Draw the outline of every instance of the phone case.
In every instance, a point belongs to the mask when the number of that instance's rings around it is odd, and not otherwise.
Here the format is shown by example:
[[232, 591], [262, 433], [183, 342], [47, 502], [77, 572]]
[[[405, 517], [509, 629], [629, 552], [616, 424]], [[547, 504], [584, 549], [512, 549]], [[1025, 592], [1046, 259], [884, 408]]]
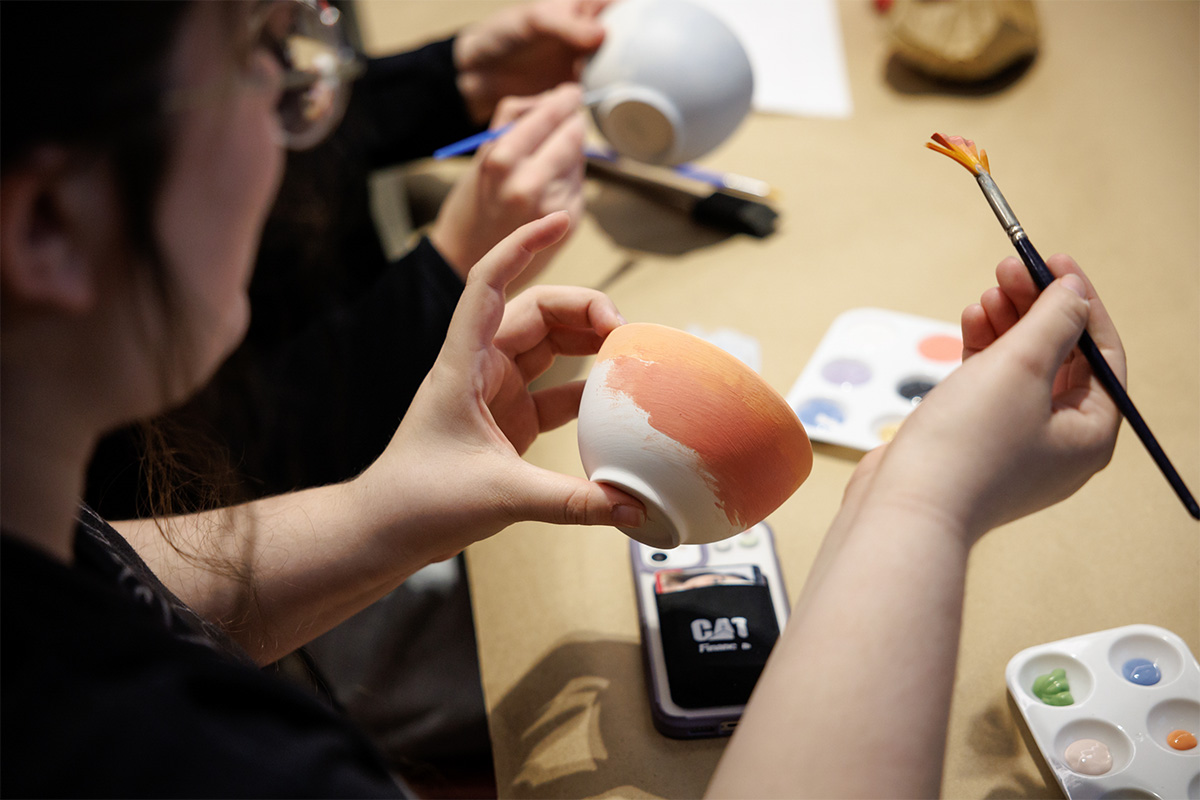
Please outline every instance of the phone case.
[[787, 618], [789, 606], [774, 547], [772, 530], [764, 523], [724, 541], [706, 545], [684, 545], [671, 550], [660, 550], [632, 541], [630, 547], [641, 627], [645, 666], [654, 725], [662, 734], [675, 738], [713, 737], [731, 734], [770, 651]]

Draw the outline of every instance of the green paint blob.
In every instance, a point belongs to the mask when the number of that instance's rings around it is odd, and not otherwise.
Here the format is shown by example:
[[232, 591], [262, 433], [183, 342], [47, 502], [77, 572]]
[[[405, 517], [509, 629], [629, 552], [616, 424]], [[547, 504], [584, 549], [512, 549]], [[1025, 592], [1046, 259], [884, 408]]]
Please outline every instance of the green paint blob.
[[1072, 705], [1074, 701], [1071, 694], [1065, 670], [1058, 667], [1047, 674], [1039, 676], [1035, 679], [1032, 688], [1032, 693], [1045, 703], [1054, 706], [1065, 706]]

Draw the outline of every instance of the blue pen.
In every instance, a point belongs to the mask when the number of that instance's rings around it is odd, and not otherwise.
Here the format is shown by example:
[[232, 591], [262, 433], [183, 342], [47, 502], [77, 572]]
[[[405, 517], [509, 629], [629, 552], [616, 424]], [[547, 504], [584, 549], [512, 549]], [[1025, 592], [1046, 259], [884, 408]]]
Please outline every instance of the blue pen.
[[468, 137], [459, 141], [440, 148], [434, 151], [433, 158], [439, 160], [472, 152], [488, 142], [502, 135], [511, 129], [514, 123], [510, 123], [499, 128], [485, 131]]
[[[435, 150], [432, 157], [438, 160], [473, 152], [483, 145], [503, 135], [513, 127], [515, 121], [499, 128], [481, 132]], [[584, 94], [580, 107], [590, 107], [598, 104], [605, 94], [605, 90], [597, 89]]]

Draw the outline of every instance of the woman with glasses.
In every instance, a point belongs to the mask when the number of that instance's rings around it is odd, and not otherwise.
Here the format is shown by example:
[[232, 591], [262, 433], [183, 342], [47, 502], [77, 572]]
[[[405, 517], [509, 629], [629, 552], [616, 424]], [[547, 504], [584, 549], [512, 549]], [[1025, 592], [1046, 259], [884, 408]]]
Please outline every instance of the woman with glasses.
[[[293, 62], [322, 60], [347, 78], [328, 107], [310, 104], [309, 133], [291, 134], [284, 182], [265, 227], [250, 291], [253, 313], [247, 337], [199, 394], [149, 432], [133, 426], [104, 437], [90, 468], [87, 501], [107, 515], [140, 516], [156, 508], [152, 477], [144, 468], [146, 454], [206, 435], [213, 447], [181, 452], [185, 467], [211, 470], [208, 460], [237, 469], [224, 490], [237, 500], [342, 480], [357, 474], [379, 455], [440, 348], [469, 267], [515, 227], [555, 210], [568, 210], [575, 225], [583, 210], [583, 122], [575, 80], [582, 58], [600, 43], [604, 33], [596, 17], [608, 0], [553, 0], [510, 6], [448, 38], [406, 53], [361, 60], [347, 47], [338, 10], [312, 1], [279, 4], [273, 22], [295, 28], [284, 55]], [[519, 117], [512, 135], [471, 159], [424, 235], [398, 260], [386, 255], [371, 212], [368, 185], [371, 171], [430, 155], [435, 148], [491, 125], [501, 126]], [[513, 286], [530, 281], [554, 247], [539, 255]], [[173, 434], [166, 446], [151, 446]]]
[[[518, 457], [540, 431], [573, 418], [579, 387], [531, 394], [526, 385], [560, 353], [590, 354], [621, 320], [610, 301], [591, 290], [538, 288], [504, 309], [504, 286], [567, 231], [563, 212], [521, 228], [473, 268], [443, 351], [386, 452], [356, 480], [208, 513], [119, 525], [119, 532], [77, 505], [90, 448], [105, 430], [178, 404], [203, 383], [244, 334], [249, 317], [247, 285], [262, 225], [281, 177], [284, 142], [324, 118], [339, 81], [338, 64], [317, 64], [308, 77], [286, 62], [255, 4], [16, 4], [4, 7], [3, 296], [3, 517], [4, 789], [9, 794], [375, 795], [396, 789], [369, 746], [315, 701], [264, 676], [252, 666], [271, 662], [396, 587], [408, 574], [520, 519], [597, 524], [637, 524], [642, 512], [638, 501], [606, 487], [535, 468]], [[36, 49], [19, 47], [17, 32], [52, 31]]]
[[[515, 227], [555, 210], [568, 210], [575, 225], [583, 210], [583, 123], [576, 80], [582, 58], [602, 41], [601, 0], [552, 0], [508, 6], [442, 40], [399, 54], [361, 60], [348, 47], [339, 10], [313, 1], [262, 7], [277, 31], [278, 56], [301, 75], [331, 68], [344, 80], [323, 105], [296, 92], [284, 129], [292, 128], [284, 180], [266, 224], [249, 291], [252, 314], [246, 337], [205, 386], [183, 405], [158, 418], [113, 431], [102, 439], [89, 466], [85, 500], [104, 517], [121, 519], [164, 512], [161, 487], [178, 487], [167, 468], [210, 476], [167, 494], [176, 506], [229, 503], [341, 481], [360, 473], [382, 452], [441, 347], [469, 267]], [[463, 565], [460, 558], [403, 587], [280, 665], [289, 674], [316, 671], [312, 684], [333, 695], [385, 750], [389, 762], [410, 769], [433, 760], [491, 762]], [[427, 156], [440, 145], [519, 117], [510, 137], [468, 160], [425, 234], [398, 260], [386, 255], [372, 217], [368, 187], [372, 170]], [[532, 278], [565, 236], [515, 279], [509, 291]], [[417, 639], [425, 642], [421, 659], [388, 645]], [[344, 107], [346, 117], [322, 140], [322, 128], [337, 122]]]
[[[505, 286], [567, 231], [568, 215], [559, 212], [519, 228], [474, 265], [438, 359], [383, 455], [354, 480], [189, 516], [109, 524], [79, 503], [88, 456], [102, 431], [177, 404], [202, 384], [246, 331], [249, 266], [281, 172], [291, 120], [320, 119], [340, 85], [336, 63], [305, 72], [288, 63], [255, 4], [81, 4], [5, 3], [2, 33], [4, 146], [0, 168], [0, 329], [2, 476], [0, 483], [3, 787], [8, 795], [385, 796], [401, 792], [365, 740], [320, 703], [257, 670], [386, 593], [422, 565], [448, 557], [517, 520], [637, 526], [645, 514], [636, 500], [608, 487], [538, 469], [518, 457], [540, 432], [572, 419], [578, 409], [578, 386], [529, 393], [528, 384], [560, 354], [591, 354], [622, 319], [604, 295], [581, 288], [535, 287], [505, 305]], [[1071, 348], [1086, 324], [1118, 375], [1125, 374], [1120, 343], [1100, 301], [1070, 258], [1049, 262], [1059, 279], [1039, 296], [1015, 258], [997, 267], [998, 286], [963, 314], [967, 363], [926, 398], [891, 443], [863, 459], [788, 626], [709, 788], [724, 796], [932, 795], [937, 792], [967, 554], [987, 529], [1065, 498], [1108, 461], [1120, 415]], [[35, 48], [18, 47], [18, 37], [50, 31]]]

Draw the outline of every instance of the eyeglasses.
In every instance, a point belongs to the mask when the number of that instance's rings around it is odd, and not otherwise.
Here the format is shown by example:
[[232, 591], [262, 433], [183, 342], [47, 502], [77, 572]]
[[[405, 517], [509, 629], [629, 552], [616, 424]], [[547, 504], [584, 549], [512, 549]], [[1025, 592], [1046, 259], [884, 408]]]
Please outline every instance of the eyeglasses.
[[[321, 142], [337, 127], [346, 109], [352, 83], [365, 72], [365, 65], [348, 43], [340, 23], [341, 13], [325, 0], [275, 0], [261, 4], [250, 16], [249, 51], [266, 48], [282, 69], [272, 71], [270, 89], [281, 91], [277, 109], [283, 143], [290, 150], [308, 150]], [[225, 86], [169, 92], [165, 101], [166, 111], [180, 110], [228, 93], [230, 86]], [[261, 75], [239, 75], [239, 82], [263, 80]]]
[[292, 0], [282, 3], [271, 3], [266, 6], [260, 30], [264, 41], [284, 67], [282, 91], [278, 112], [286, 145], [291, 149], [302, 150], [313, 147], [328, 136], [341, 120], [348, 102], [352, 82], [365, 71], [365, 66], [347, 42], [340, 23], [341, 13], [325, 0]]

